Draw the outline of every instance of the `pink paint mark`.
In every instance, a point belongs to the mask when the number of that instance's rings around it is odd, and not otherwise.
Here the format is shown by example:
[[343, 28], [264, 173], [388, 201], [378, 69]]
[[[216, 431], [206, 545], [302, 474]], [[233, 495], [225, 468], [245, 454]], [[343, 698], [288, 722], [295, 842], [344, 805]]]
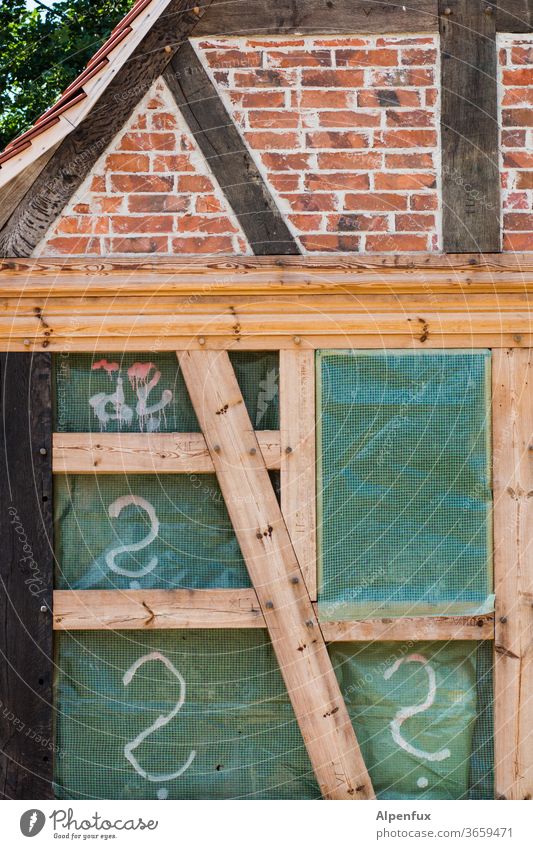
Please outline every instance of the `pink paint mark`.
[[150, 372], [152, 368], [156, 369], [156, 367], [151, 361], [146, 363], [135, 363], [129, 368], [127, 372], [132, 388], [136, 391], [139, 384], [146, 384]]
[[102, 369], [106, 371], [109, 377], [112, 378], [113, 372], [119, 372], [120, 368], [119, 363], [115, 362], [108, 362], [105, 358], [99, 361], [92, 364], [92, 370], [98, 370]]

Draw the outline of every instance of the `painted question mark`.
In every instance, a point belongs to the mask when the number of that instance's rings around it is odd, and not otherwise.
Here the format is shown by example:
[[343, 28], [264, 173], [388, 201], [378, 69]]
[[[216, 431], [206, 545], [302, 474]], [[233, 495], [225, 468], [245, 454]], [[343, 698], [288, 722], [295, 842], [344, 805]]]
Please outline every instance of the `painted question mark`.
[[105, 555], [107, 565], [110, 569], [118, 574], [134, 578], [149, 574], [157, 565], [158, 559], [155, 555], [150, 559], [147, 565], [135, 571], [129, 570], [118, 566], [115, 559], [119, 554], [142, 550], [157, 538], [159, 530], [159, 521], [152, 505], [143, 497], [130, 494], [118, 498], [107, 508], [110, 518], [118, 518], [125, 507], [133, 504], [143, 509], [148, 514], [151, 525], [150, 530], [144, 538], [136, 543], [124, 544], [113, 549]]
[[[184, 703], [186, 692], [186, 683], [182, 676], [166, 656], [159, 652], [155, 651], [141, 657], [133, 663], [123, 676], [124, 687], [129, 684], [140, 667], [150, 661], [160, 660], [180, 682], [180, 693], [178, 701], [170, 713], [160, 715], [153, 724], [140, 733], [131, 741], [124, 746], [124, 755], [140, 776], [151, 782], [161, 782], [170, 781], [182, 775], [191, 765], [196, 755], [196, 751], [192, 750], [186, 762], [176, 771], [168, 774], [157, 774], [149, 773], [141, 767], [133, 752], [151, 734], [158, 729], [164, 727], [177, 715]], [[158, 797], [163, 800], [169, 793], [166, 788], [159, 788]]]
[[[414, 662], [422, 664], [428, 676], [428, 694], [424, 702], [418, 705], [412, 705], [399, 709], [390, 724], [392, 737], [398, 746], [417, 758], [428, 761], [441, 761], [451, 757], [451, 752], [447, 747], [435, 752], [428, 752], [412, 745], [402, 736], [401, 729], [403, 722], [409, 718], [425, 711], [433, 705], [436, 693], [436, 679], [435, 672], [425, 657], [420, 654], [413, 653], [405, 657], [399, 658], [389, 668], [384, 671], [383, 676], [387, 681], [396, 672], [403, 662]], [[417, 780], [418, 787], [425, 788], [428, 784], [427, 778], [422, 777]]]

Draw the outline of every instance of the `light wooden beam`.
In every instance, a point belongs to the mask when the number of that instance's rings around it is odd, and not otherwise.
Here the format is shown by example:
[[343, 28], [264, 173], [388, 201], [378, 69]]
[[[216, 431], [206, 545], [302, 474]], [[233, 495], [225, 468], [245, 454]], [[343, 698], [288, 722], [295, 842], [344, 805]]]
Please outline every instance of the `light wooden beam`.
[[[157, 629], [266, 628], [266, 624], [254, 589], [198, 590], [168, 590], [54, 590], [53, 623], [54, 630]], [[494, 636], [494, 617], [492, 613], [476, 617], [417, 617], [351, 621], [321, 622], [320, 626], [326, 642], [341, 642], [393, 640], [492, 640]]]
[[210, 452], [224, 499], [265, 619], [272, 645], [322, 794], [325, 798], [353, 800], [374, 798], [373, 790], [309, 595], [266, 468], [257, 462], [259, 446], [227, 352], [178, 352], [180, 365], [194, 409]]
[[[53, 433], [53, 470], [54, 474], [71, 473], [87, 474], [140, 473], [174, 474], [181, 473], [214, 473], [214, 467], [203, 435], [198, 433]], [[268, 469], [275, 470], [280, 468], [280, 434], [276, 431], [256, 431], [263, 459]]]
[[314, 350], [280, 350], [279, 377], [279, 399], [281, 446], [281, 509], [311, 600], [316, 602], [317, 596], [316, 500], [315, 436], [316, 417], [315, 410], [315, 359]]
[[496, 601], [495, 636], [495, 781], [497, 798], [514, 799], [531, 799], [533, 795], [533, 549], [532, 539], [533, 519], [533, 350], [510, 350], [493, 353], [494, 555]]

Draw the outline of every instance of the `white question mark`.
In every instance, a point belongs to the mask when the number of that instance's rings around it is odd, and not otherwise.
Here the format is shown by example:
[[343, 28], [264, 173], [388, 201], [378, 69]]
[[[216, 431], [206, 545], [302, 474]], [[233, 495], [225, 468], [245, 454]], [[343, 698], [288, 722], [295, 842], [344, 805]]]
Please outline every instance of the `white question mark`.
[[[403, 662], [416, 662], [422, 664], [428, 676], [428, 695], [422, 704], [404, 707], [399, 709], [390, 724], [392, 736], [397, 745], [415, 757], [428, 761], [441, 761], [451, 757], [450, 749], [445, 748], [433, 753], [417, 748], [408, 742], [402, 735], [401, 726], [405, 720], [430, 708], [434, 703], [436, 692], [436, 678], [434, 670], [423, 655], [414, 653], [396, 660], [394, 664], [384, 671], [383, 676], [387, 680], [395, 673]], [[422, 776], [417, 782], [418, 786], [422, 788], [428, 786], [428, 780]]]
[[[191, 765], [196, 755], [196, 751], [192, 750], [187, 760], [180, 769], [172, 773], [166, 774], [152, 774], [145, 771], [138, 762], [133, 752], [152, 732], [167, 725], [176, 715], [184, 704], [186, 692], [186, 683], [182, 676], [169, 660], [162, 653], [155, 651], [140, 658], [132, 664], [123, 677], [123, 682], [125, 686], [129, 684], [137, 671], [143, 664], [152, 660], [160, 660], [180, 682], [180, 696], [173, 710], [167, 715], [163, 714], [158, 717], [155, 722], [139, 734], [131, 741], [124, 746], [124, 755], [139, 775], [150, 782], [161, 782], [170, 781], [182, 775]], [[166, 798], [165, 788], [161, 788], [162, 792], [158, 793], [159, 798]]]
[[117, 565], [115, 561], [116, 556], [123, 553], [142, 550], [157, 538], [159, 530], [159, 521], [152, 505], [144, 497], [133, 495], [125, 495], [115, 500], [108, 508], [110, 518], [118, 518], [123, 509], [128, 505], [133, 504], [145, 510], [150, 519], [151, 526], [149, 532], [141, 541], [131, 544], [125, 544], [113, 549], [107, 553], [105, 557], [108, 567], [116, 573], [129, 577], [139, 577], [148, 574], [157, 566], [158, 558], [154, 555], [146, 566], [136, 571], [125, 569]]

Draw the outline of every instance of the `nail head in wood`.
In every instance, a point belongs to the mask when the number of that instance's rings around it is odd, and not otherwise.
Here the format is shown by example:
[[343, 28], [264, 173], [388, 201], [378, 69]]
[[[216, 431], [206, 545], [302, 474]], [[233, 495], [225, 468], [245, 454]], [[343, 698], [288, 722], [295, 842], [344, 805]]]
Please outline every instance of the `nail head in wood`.
[[30, 346], [30, 340], [28, 339], [24, 339], [23, 342], [24, 346]]
[[48, 609], [45, 604], [40, 607], [40, 612], [42, 613], [46, 613]]
[[43, 447], [42, 446], [39, 450], [39, 453], [44, 456], [47, 455], [47, 449]]
[[301, 344], [301, 337], [297, 336], [294, 336], [293, 339], [294, 344], [298, 345]]
[[506, 616], [501, 616], [499, 621], [503, 624], [506, 624], [507, 622], [508, 621]]
[[288, 454], [292, 453], [293, 449], [291, 448], [293, 447], [287, 446], [285, 450], [285, 453]]
[[166, 45], [164, 48], [164, 52], [168, 54], [170, 54], [172, 51], [172, 49], [170, 45]]
[[265, 608], [270, 610], [274, 608], [274, 605], [272, 601], [267, 601], [265, 604]]
[[295, 584], [293, 585], [299, 584], [299, 578], [296, 576], [294, 576], [290, 578], [291, 584]]
[[249, 451], [249, 454], [253, 456], [254, 455], [257, 453], [255, 448], [251, 448]]
[[216, 444], [213, 447], [213, 451], [216, 453], [220, 453], [221, 450], [220, 445]]
[[446, 16], [450, 16], [452, 13], [452, 11], [450, 7], [446, 7], [444, 10], [444, 15]]
[[198, 343], [203, 346], [205, 343], [206, 342], [205, 337], [199, 337], [198, 339]]

